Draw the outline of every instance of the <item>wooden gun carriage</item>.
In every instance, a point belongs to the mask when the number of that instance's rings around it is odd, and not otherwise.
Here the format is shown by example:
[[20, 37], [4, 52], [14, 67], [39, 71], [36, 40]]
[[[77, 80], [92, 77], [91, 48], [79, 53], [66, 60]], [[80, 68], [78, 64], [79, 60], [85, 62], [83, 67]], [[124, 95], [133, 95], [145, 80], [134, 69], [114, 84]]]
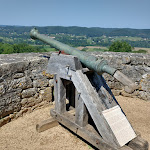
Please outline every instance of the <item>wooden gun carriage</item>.
[[42, 131], [55, 124], [55, 120], [56, 120], [63, 125], [90, 143], [97, 148], [101, 150], [148, 150], [148, 142], [143, 139], [138, 135], [135, 132], [125, 115], [110, 89], [106, 83], [104, 78], [102, 77], [102, 73], [106, 72], [114, 77], [125, 85], [125, 90], [131, 93], [136, 89], [136, 85], [127, 77], [123, 74], [117, 70], [109, 66], [105, 60], [96, 58], [96, 57], [80, 51], [76, 49], [64, 44], [59, 42], [44, 35], [39, 34], [37, 30], [33, 29], [30, 33], [32, 38], [41, 40], [49, 44], [57, 49], [65, 51], [66, 53], [71, 55], [64, 55], [60, 53], [53, 53], [50, 58], [47, 69], [47, 73], [54, 74], [54, 91], [55, 109], [50, 110], [50, 113], [53, 118], [44, 122], [37, 126], [37, 131]]

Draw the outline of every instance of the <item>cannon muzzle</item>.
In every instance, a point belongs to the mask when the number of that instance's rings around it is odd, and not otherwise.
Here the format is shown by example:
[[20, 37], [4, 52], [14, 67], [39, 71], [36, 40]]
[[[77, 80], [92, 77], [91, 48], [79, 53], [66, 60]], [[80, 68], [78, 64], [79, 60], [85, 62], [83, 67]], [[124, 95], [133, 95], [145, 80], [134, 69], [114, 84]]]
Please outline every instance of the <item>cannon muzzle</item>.
[[35, 28], [30, 31], [30, 35], [32, 39], [38, 39], [46, 43], [60, 51], [63, 51], [68, 54], [76, 56], [82, 63], [83, 64], [88, 68], [95, 71], [100, 75], [104, 73], [104, 72], [109, 74], [113, 76], [119, 81], [125, 85], [125, 91], [129, 93], [132, 93], [136, 88], [136, 86], [134, 82], [132, 81], [126, 76], [119, 71], [116, 70], [118, 69], [113, 68], [108, 65], [107, 61], [102, 58], [99, 58], [82, 51], [79, 50], [68, 45], [62, 43], [51, 38], [50, 37], [39, 33], [37, 29], [36, 30]]

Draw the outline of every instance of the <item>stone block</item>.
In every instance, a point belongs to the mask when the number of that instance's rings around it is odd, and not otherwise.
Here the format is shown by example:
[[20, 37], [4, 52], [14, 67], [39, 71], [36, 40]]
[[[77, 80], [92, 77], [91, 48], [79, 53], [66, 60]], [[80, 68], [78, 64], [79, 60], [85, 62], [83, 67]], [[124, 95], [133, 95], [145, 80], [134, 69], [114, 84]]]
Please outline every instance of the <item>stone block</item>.
[[130, 56], [122, 56], [122, 63], [125, 64], [130, 64], [131, 63], [131, 59]]
[[6, 117], [1, 119], [0, 120], [0, 127], [8, 123], [9, 121], [10, 123], [10, 119], [11, 120], [9, 116]]
[[22, 107], [26, 105], [28, 103], [28, 99], [26, 98], [25, 98], [21, 100], [21, 103]]
[[48, 101], [48, 102], [52, 101], [52, 91], [51, 87], [47, 87], [45, 90], [41, 90], [39, 94], [39, 97], [44, 101]]
[[49, 83], [48, 79], [47, 79], [43, 77], [41, 77], [41, 79], [34, 80], [33, 83], [33, 87], [37, 88], [42, 87], [47, 87]]
[[54, 80], [52, 79], [49, 80], [49, 85], [50, 87], [54, 87]]
[[146, 91], [146, 92], [150, 91], [150, 73], [148, 74], [149, 73], [145, 74], [142, 76], [142, 78], [139, 83], [139, 90]]
[[34, 106], [39, 99], [33, 98], [35, 97], [31, 97], [29, 98], [25, 98], [21, 101], [22, 109]]
[[47, 74], [45, 70], [44, 72], [43, 70], [42, 75], [47, 77], [47, 78], [51, 79], [55, 76], [53, 75], [48, 73]]
[[131, 65], [144, 65], [144, 60], [142, 56], [138, 56], [134, 57], [131, 57]]
[[122, 89], [121, 94], [122, 96], [129, 97], [136, 97], [138, 95], [138, 91], [134, 91], [134, 92], [130, 94], [126, 92], [123, 90]]
[[21, 78], [24, 77], [24, 73], [17, 73], [12, 77], [15, 79]]
[[5, 94], [6, 91], [5, 86], [4, 84], [0, 84], [0, 96], [4, 94]]
[[148, 92], [143, 91], [139, 91], [138, 96], [140, 98], [144, 100], [150, 100], [150, 92], [146, 91]]
[[32, 97], [36, 94], [37, 90], [34, 88], [28, 88], [30, 89], [23, 90], [21, 94], [22, 99], [23, 98], [27, 98]]
[[118, 96], [121, 94], [121, 90], [116, 90], [112, 89], [111, 92], [112, 90], [113, 95]]
[[28, 77], [24, 77], [22, 78], [16, 79], [13, 81], [12, 82], [12, 86], [10, 88], [16, 89], [17, 88], [25, 89], [30, 88], [33, 86], [32, 80]]

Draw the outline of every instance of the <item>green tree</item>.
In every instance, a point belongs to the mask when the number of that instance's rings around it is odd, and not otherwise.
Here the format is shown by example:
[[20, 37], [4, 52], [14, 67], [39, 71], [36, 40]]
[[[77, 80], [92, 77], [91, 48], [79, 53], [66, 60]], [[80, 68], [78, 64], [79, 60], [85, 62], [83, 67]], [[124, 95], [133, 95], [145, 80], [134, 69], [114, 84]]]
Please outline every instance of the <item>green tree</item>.
[[117, 42], [113, 42], [109, 48], [109, 51], [118, 52], [132, 52], [132, 49], [131, 44], [130, 46], [127, 42], [123, 41], [115, 41]]
[[23, 53], [27, 52], [25, 53], [36, 52], [47, 52], [47, 50], [42, 47], [29, 45], [25, 43], [15, 44], [1, 43], [0, 44], [0, 54], [4, 54], [19, 53]]

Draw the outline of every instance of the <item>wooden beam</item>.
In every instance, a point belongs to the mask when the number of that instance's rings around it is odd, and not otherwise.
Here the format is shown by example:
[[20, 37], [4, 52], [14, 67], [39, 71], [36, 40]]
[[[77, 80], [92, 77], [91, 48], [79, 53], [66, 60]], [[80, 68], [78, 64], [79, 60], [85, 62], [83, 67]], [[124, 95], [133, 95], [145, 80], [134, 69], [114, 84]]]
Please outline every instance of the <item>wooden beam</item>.
[[88, 123], [88, 113], [85, 105], [80, 95], [81, 94], [77, 92], [77, 91], [76, 89], [75, 96], [75, 106], [76, 104], [75, 108], [76, 112], [75, 116], [75, 120], [76, 124], [77, 124], [82, 127], [86, 126]]
[[115, 147], [120, 147], [120, 146], [115, 136], [107, 122], [102, 114], [102, 111], [106, 109], [102, 104], [100, 100], [99, 99], [98, 93], [94, 89], [91, 84], [86, 75], [83, 74], [81, 70], [77, 70], [76, 72], [72, 71], [70, 71], [72, 75], [72, 80], [79, 94], [80, 93], [81, 93], [81, 97], [89, 112], [99, 132], [104, 139], [106, 141], [110, 144], [111, 144]]
[[54, 93], [55, 107], [56, 112], [60, 113], [64, 113], [66, 110], [66, 90], [65, 83], [63, 82], [66, 82], [57, 75], [54, 75]]
[[59, 125], [59, 124], [56, 119], [52, 118], [45, 120], [36, 125], [36, 131], [38, 132], [42, 132], [46, 130]]
[[59, 114], [53, 109], [51, 109], [51, 116], [52, 116], [59, 122], [65, 126], [70, 130], [72, 131], [84, 139], [88, 142], [90, 143], [97, 148], [101, 150], [131, 150], [133, 149], [127, 146], [126, 145], [120, 148], [117, 148], [112, 145], [113, 144], [108, 144], [97, 132], [93, 127], [94, 126], [92, 126], [88, 124], [84, 127], [82, 127], [75, 123], [75, 116], [70, 114], [70, 113], [67, 112], [63, 114]]
[[93, 74], [89, 74], [87, 75], [91, 83], [98, 93], [99, 97], [99, 99], [104, 107], [108, 109], [113, 107], [117, 105], [118, 104], [110, 89], [107, 85], [106, 82], [102, 76], [103, 75], [99, 75], [95, 72], [91, 73]]
[[149, 145], [147, 141], [142, 138], [142, 137], [139, 136], [129, 142], [128, 146], [134, 150], [148, 150], [149, 149]]

